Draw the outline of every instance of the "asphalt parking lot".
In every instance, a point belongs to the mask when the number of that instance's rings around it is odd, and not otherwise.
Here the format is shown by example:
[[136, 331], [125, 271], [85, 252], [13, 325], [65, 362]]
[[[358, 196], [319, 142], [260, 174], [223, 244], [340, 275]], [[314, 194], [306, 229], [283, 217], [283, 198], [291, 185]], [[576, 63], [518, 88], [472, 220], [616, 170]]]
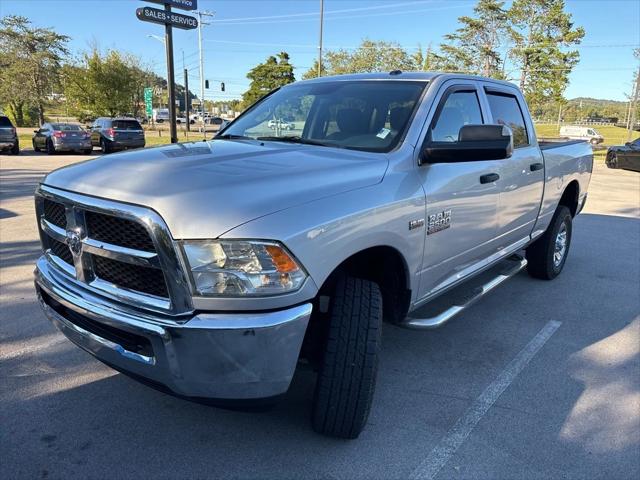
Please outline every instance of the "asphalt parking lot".
[[576, 219], [570, 255], [562, 275], [553, 282], [536, 281], [521, 273], [438, 331], [418, 332], [385, 325], [377, 391], [368, 426], [357, 441], [342, 441], [315, 435], [308, 422], [314, 383], [313, 373], [299, 370], [285, 399], [272, 410], [260, 413], [231, 411], [193, 403], [159, 393], [109, 369], [66, 340], [44, 317], [35, 299], [31, 271], [40, 252], [31, 197], [36, 184], [49, 170], [88, 158], [83, 156], [0, 155], [0, 478], [347, 478], [640, 478], [640, 174], [596, 166], [585, 211]]

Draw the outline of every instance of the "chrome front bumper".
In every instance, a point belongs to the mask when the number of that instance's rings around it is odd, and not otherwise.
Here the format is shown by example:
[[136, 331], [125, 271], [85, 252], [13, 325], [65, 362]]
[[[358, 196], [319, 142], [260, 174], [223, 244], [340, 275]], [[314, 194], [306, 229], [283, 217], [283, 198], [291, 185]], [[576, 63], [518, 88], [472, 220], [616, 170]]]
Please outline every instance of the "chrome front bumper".
[[[271, 397], [286, 392], [292, 379], [312, 307], [308, 303], [283, 310], [261, 313], [200, 313], [178, 320], [115, 303], [88, 290], [51, 265], [44, 256], [38, 260], [35, 272], [36, 291], [44, 312], [59, 330], [73, 342], [105, 363], [165, 387], [177, 394], [185, 396], [221, 399], [255, 399]], [[146, 346], [132, 349], [129, 344]]]

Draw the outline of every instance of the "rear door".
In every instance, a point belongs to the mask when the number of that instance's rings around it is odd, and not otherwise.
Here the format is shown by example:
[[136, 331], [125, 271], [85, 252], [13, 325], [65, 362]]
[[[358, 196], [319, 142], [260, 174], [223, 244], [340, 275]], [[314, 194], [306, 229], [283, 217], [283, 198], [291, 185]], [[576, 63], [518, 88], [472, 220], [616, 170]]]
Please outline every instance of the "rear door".
[[101, 138], [100, 129], [102, 120], [100, 119], [96, 119], [92, 125], [91, 130], [91, 142], [93, 146], [99, 146], [100, 144], [100, 136]]
[[513, 133], [514, 150], [512, 157], [501, 162], [499, 168], [500, 179], [499, 184], [500, 193], [497, 212], [498, 232], [498, 249], [513, 248], [520, 243], [524, 244], [528, 240], [537, 219], [543, 193], [544, 177], [544, 162], [534, 134], [533, 127], [524, 100], [515, 88], [485, 84], [484, 91], [489, 109], [490, 123], [510, 126]]
[[[426, 194], [426, 222], [425, 229], [426, 239], [424, 257], [420, 278], [420, 299], [424, 299], [451, 285], [488, 262], [495, 251], [495, 239], [497, 231], [496, 212], [500, 187], [497, 182], [481, 183], [481, 177], [498, 171], [500, 160], [443, 163], [425, 163], [417, 169]], [[424, 141], [457, 142], [460, 128], [465, 125], [487, 123], [476, 81], [459, 81], [445, 82], [435, 100], [437, 107], [432, 118], [427, 120], [428, 125]]]

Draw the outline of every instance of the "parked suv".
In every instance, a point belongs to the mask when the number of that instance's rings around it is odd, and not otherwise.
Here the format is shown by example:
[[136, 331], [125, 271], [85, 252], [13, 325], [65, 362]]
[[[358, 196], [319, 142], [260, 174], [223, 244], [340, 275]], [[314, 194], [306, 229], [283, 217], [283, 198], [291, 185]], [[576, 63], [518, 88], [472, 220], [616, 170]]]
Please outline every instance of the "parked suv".
[[0, 153], [8, 149], [12, 154], [17, 155], [19, 154], [19, 143], [17, 134], [16, 129], [13, 125], [8, 117], [0, 115]]
[[117, 150], [121, 150], [135, 148], [141, 148], [145, 146], [145, 141], [143, 128], [135, 118], [104, 118], [97, 118], [91, 127], [91, 142], [93, 146], [99, 146], [104, 154]]

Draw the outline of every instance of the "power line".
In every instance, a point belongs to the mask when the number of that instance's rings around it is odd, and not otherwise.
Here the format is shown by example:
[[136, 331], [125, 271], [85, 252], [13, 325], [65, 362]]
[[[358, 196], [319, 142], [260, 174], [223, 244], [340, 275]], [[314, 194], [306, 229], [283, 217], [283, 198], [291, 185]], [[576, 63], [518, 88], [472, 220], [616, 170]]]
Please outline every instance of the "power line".
[[[447, 6], [425, 8], [414, 10], [409, 10], [386, 12], [380, 13], [338, 16], [331, 17], [327, 19], [332, 21], [346, 19], [359, 19], [371, 17], [398, 15], [404, 15], [414, 13], [430, 12], [434, 11], [454, 9], [472, 6], [472, 3], [464, 3], [466, 4], [445, 5]], [[311, 21], [317, 21], [317, 18], [300, 18], [296, 19], [270, 20], [245, 22], [231, 22], [220, 24], [216, 22], [216, 26], [227, 26], [250, 25], [269, 24], [292, 23]]]
[[[205, 39], [206, 42], [230, 45], [251, 46], [273, 47], [292, 48], [302, 48], [317, 49], [318, 45], [306, 44], [296, 44], [274, 43], [255, 42], [233, 41], [227, 40]], [[635, 48], [640, 47], [640, 44], [577, 44], [568, 48], [627, 48], [631, 47]], [[369, 48], [373, 49], [378, 48], [376, 45], [368, 46], [353, 46], [325, 45], [324, 48], [339, 50], [350, 50], [365, 49]], [[393, 42], [388, 42], [393, 45], [405, 49], [418, 50], [422, 47], [416, 46], [409, 46], [405, 44], [400, 44]], [[540, 45], [549, 46], [549, 43], [540, 42], [527, 45], [527, 47], [534, 47]], [[502, 46], [513, 45], [513, 43], [506, 43]], [[262, 51], [257, 49], [248, 51]]]
[[[327, 11], [324, 12], [325, 15], [340, 13], [349, 13], [359, 11], [365, 11], [395, 8], [412, 5], [434, 3], [434, 0], [422, 0], [410, 2], [398, 3], [388, 5], [384, 5], [368, 7], [362, 7], [346, 9]], [[216, 23], [225, 22], [223, 23], [244, 21], [278, 19], [282, 18], [303, 17], [311, 16], [314, 17], [318, 15], [318, 12], [311, 12], [307, 13], [299, 13], [280, 15], [269, 16], [247, 17], [221, 19], [217, 19]]]

